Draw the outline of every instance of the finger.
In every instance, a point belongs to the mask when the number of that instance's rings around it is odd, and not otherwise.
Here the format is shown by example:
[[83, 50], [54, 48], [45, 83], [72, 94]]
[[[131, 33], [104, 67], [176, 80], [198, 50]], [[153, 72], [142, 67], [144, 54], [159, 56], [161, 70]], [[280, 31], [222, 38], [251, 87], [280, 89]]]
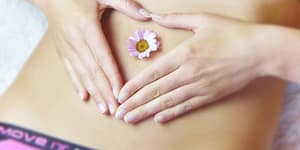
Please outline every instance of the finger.
[[[76, 45], [82, 43], [82, 40], [78, 37], [82, 37], [80, 36], [77, 31], [73, 31], [71, 27], [67, 32], [68, 37], [66, 37], [62, 34], [58, 34], [57, 38], [59, 42], [58, 44], [65, 49], [58, 49], [59, 54], [69, 60], [70, 60], [71, 65], [76, 73], [80, 79], [79, 79], [87, 90], [89, 94], [97, 104], [101, 113], [103, 114], [107, 114], [108, 110], [106, 104], [103, 97], [102, 96], [98, 91], [99, 91], [96, 87], [95, 83], [90, 79], [88, 75], [89, 71], [86, 66], [87, 65], [83, 64], [81, 59], [78, 54], [79, 53], [78, 49], [81, 48], [83, 49], [83, 47], [77, 47], [80, 45]], [[75, 45], [73, 44], [76, 43]]]
[[90, 78], [88, 74], [89, 70], [82, 64], [79, 57], [74, 53], [70, 53], [69, 56], [71, 61], [72, 66], [74, 66], [74, 70], [76, 73], [77, 71], [80, 76], [81, 81], [83, 82], [84, 86], [88, 91], [89, 94], [93, 99], [96, 103], [101, 114], [108, 114], [108, 111], [106, 103], [104, 98], [101, 94], [97, 88], [94, 81]]
[[65, 58], [62, 58], [64, 64], [66, 69], [68, 72], [73, 84], [74, 84], [74, 85], [76, 89], [77, 93], [79, 93], [80, 98], [81, 100], [86, 101], [88, 100], [88, 93], [86, 89], [80, 80], [80, 78], [73, 68], [71, 63], [70, 62], [70, 61]]
[[151, 116], [156, 113], [164, 110], [179, 104], [188, 99], [196, 95], [197, 95], [197, 90], [194, 89], [197, 88], [197, 84], [193, 83], [176, 89], [162, 96], [158, 97], [150, 102], [143, 105], [131, 111], [127, 114], [126, 114], [124, 118], [125, 122], [130, 123], [135, 123], [147, 118], [147, 117]]
[[87, 88], [89, 92], [89, 93], [94, 100], [97, 105], [98, 108], [101, 114], [105, 114], [105, 115], [109, 114], [109, 110], [106, 102], [104, 97], [100, 92], [99, 94], [99, 90], [95, 84], [91, 79], [87, 77], [87, 78], [84, 79], [85, 83], [85, 85]]
[[106, 102], [109, 108], [110, 114], [114, 114], [116, 110], [118, 105], [117, 102], [116, 98], [114, 98], [111, 88], [110, 84], [108, 82], [107, 78], [104, 73], [102, 69], [98, 66], [94, 66], [94, 71], [92, 71], [89, 75], [88, 73], [89, 78], [93, 81], [98, 90], [97, 92], [101, 94]]
[[210, 103], [210, 98], [207, 96], [196, 96], [198, 97], [194, 97], [176, 106], [165, 110], [157, 114], [156, 114], [154, 118], [155, 122], [160, 123], [165, 123], [174, 119], [182, 115], [198, 108], [202, 106], [206, 105]]
[[137, 75], [136, 77], [128, 81], [123, 87], [120, 92], [119, 97], [119, 103], [123, 103], [124, 102], [134, 93], [141, 88], [154, 81], [165, 76], [166, 75], [175, 70], [179, 67], [180, 61], [176, 54], [176, 50], [175, 50], [170, 53], [164, 56], [157, 60], [150, 66]]
[[150, 15], [151, 13], [142, 7], [140, 4], [133, 0], [97, 0], [101, 3], [99, 4], [104, 4], [109, 6], [119, 11], [132, 18], [140, 21], [144, 21], [150, 19], [151, 17]]
[[[90, 96], [93, 98], [98, 105], [99, 109], [102, 114], [107, 114], [108, 111], [106, 103], [106, 97], [104, 97], [100, 89], [99, 88], [100, 84], [96, 84], [99, 82], [93, 81], [96, 79], [97, 75], [96, 75], [98, 68], [94, 66], [95, 64], [93, 57], [90, 55], [89, 50], [85, 45], [84, 47], [84, 40], [80, 38], [82, 36], [77, 32], [70, 32], [70, 34], [69, 38], [62, 38], [63, 42], [62, 43], [67, 47], [74, 50], [70, 50], [69, 53], [68, 53], [64, 55], [68, 56], [70, 61], [74, 67], [74, 70], [77, 71], [80, 76], [81, 80], [88, 91]], [[87, 51], [85, 53], [79, 52], [84, 49]]]
[[[138, 107], [166, 93], [177, 88], [185, 85], [194, 81], [190, 79], [192, 76], [190, 73], [181, 68], [179, 68], [173, 72], [170, 73], [164, 77], [156, 81], [155, 81], [139, 90], [139, 91], [132, 96], [125, 102], [120, 106], [116, 114], [116, 118], [118, 119], [122, 119], [126, 113], [137, 107]], [[184, 78], [182, 77], [185, 76]]]
[[204, 16], [199, 15], [185, 14], [170, 14], [166, 15], [158, 14], [152, 14], [152, 20], [160, 25], [170, 28], [182, 29], [195, 31], [199, 26], [205, 24], [203, 17]]
[[112, 115], [114, 113], [117, 107], [117, 102], [112, 91], [111, 86], [102, 68], [98, 64], [95, 60], [95, 56], [92, 53], [92, 49], [89, 45], [84, 37], [81, 36], [83, 35], [77, 32], [72, 32], [70, 37], [71, 41], [74, 41], [71, 43], [77, 54], [77, 55], [82, 63], [87, 69], [87, 71], [84, 75], [88, 76], [98, 90], [95, 92], [99, 92], [99, 94], [94, 93], [97, 95], [102, 95], [102, 96], [106, 102], [106, 104], [108, 104], [110, 112]]
[[[146, 103], [153, 99], [173, 90], [177, 88], [193, 82], [199, 78], [197, 77], [201, 74], [198, 75], [192, 72], [194, 71], [190, 69], [184, 69], [184, 67], [179, 67], [179, 68], [165, 76], [155, 81], [140, 89], [125, 102], [124, 102], [120, 108], [124, 108], [128, 110], [131, 110], [128, 108], [133, 108]], [[135, 104], [135, 106], [134, 106], [130, 104]]]
[[109, 81], [113, 91], [113, 93], [116, 99], [117, 99], [120, 90], [123, 82], [120, 72], [119, 72], [117, 64], [113, 57], [111, 50], [107, 42], [103, 32], [102, 32], [96, 24], [92, 24], [89, 28], [86, 36], [87, 42], [90, 46], [95, 57], [97, 64], [102, 67], [103, 70]]
[[117, 101], [113, 94], [111, 86], [108, 80], [108, 78], [105, 74], [103, 70], [95, 61], [91, 53], [90, 52], [86, 52], [86, 53], [81, 55], [82, 59], [83, 62], [86, 63], [86, 66], [88, 70], [88, 72], [86, 75], [91, 79], [95, 86], [98, 90], [95, 92], [99, 92], [102, 96], [108, 105], [110, 113], [113, 114], [115, 111], [117, 107]]

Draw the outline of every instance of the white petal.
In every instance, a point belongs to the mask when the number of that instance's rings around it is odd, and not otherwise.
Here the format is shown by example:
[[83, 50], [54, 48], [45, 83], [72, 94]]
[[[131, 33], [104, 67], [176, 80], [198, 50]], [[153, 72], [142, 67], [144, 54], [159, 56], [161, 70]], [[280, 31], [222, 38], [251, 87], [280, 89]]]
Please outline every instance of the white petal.
[[158, 49], [159, 45], [158, 45], [156, 40], [154, 41], [152, 41], [148, 42], [149, 46], [150, 49], [154, 50]]
[[153, 50], [151, 51], [156, 51], [158, 49], [158, 45], [150, 45], [150, 48], [149, 49]]
[[155, 39], [156, 38], [156, 34], [154, 32], [148, 31], [149, 32], [145, 32], [144, 37], [148, 39]]
[[141, 54], [143, 55], [141, 56], [146, 57], [147, 55], [147, 51]]
[[146, 39], [149, 45], [154, 44], [158, 41], [155, 39]]
[[135, 40], [136, 38], [138, 42], [139, 41], [143, 39], [145, 31], [143, 30], [136, 30], [135, 35]]
[[151, 41], [147, 41], [149, 46], [149, 49], [157, 49], [158, 47], [156, 43], [157, 43], [156, 40], [149, 40]]
[[147, 52], [146, 55], [146, 57], [150, 57], [150, 52]]
[[145, 57], [144, 53], [140, 53], [138, 56], [139, 59], [143, 59]]
[[132, 36], [130, 38], [129, 36], [128, 42], [136, 44], [139, 40]]

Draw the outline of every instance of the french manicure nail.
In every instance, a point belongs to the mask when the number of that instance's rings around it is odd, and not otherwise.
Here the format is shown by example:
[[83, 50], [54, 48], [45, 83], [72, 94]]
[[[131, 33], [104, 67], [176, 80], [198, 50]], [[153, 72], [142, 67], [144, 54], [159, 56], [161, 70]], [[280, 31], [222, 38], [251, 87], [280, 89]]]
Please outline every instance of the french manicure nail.
[[113, 104], [109, 104], [108, 107], [109, 105], [110, 114], [114, 114], [115, 112], [115, 108]]
[[141, 8], [140, 10], [139, 8], [139, 13], [143, 16], [149, 18], [151, 18], [151, 12], [145, 9]]
[[86, 100], [84, 98], [84, 94], [80, 92], [79, 95], [79, 96], [82, 101]]
[[150, 15], [152, 18], [152, 19], [156, 19], [157, 20], [162, 19], [162, 15], [153, 13]]
[[126, 112], [122, 109], [120, 110], [118, 110], [115, 115], [116, 119], [121, 120], [122, 120]]
[[106, 107], [102, 104], [98, 104], [98, 107], [102, 115], [103, 114], [106, 112]]
[[164, 121], [164, 117], [160, 115], [154, 118], [154, 119], [156, 123], [162, 123]]
[[134, 120], [135, 119], [134, 116], [130, 115], [126, 115], [124, 118], [124, 121], [127, 123], [132, 123]]
[[113, 88], [113, 93], [116, 99], [118, 99], [119, 94], [119, 90], [118, 90], [115, 88]]
[[121, 103], [123, 103], [125, 100], [127, 96], [126, 95], [126, 94], [121, 93], [118, 98], [118, 102]]

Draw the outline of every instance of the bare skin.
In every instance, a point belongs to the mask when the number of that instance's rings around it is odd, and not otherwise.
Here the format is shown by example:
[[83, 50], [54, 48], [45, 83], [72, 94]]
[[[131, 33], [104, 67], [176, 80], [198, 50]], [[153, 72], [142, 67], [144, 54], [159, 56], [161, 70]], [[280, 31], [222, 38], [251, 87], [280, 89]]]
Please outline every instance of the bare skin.
[[145, 21], [150, 18], [148, 17], [145, 11], [141, 11], [143, 8], [132, 0], [127, 1], [123, 0], [119, 1], [113, 0], [88, 0], [84, 1], [64, 0], [65, 1], [57, 0], [46, 1], [42, 0], [31, 0], [34, 4], [43, 10], [49, 21], [49, 27], [54, 32], [51, 32], [55, 40], [58, 52], [73, 82], [78, 94], [82, 100], [88, 100], [90, 96], [96, 101], [99, 111], [103, 114], [113, 114], [118, 106], [116, 99], [123, 83], [123, 81], [115, 60], [112, 55], [112, 51], [107, 43], [106, 38], [103, 33], [102, 25], [100, 21], [102, 17], [103, 12], [109, 8], [113, 8], [129, 16], [133, 19], [141, 21]]
[[[193, 14], [153, 15], [153, 20], [162, 26], [193, 31], [195, 36], [187, 39], [162, 58], [154, 62], [151, 66], [144, 70], [134, 78], [127, 82], [121, 91], [119, 102], [123, 103], [116, 114], [117, 119], [124, 119], [128, 123], [136, 123], [150, 116], [155, 115], [154, 120], [159, 123], [164, 123], [174, 119], [192, 110], [197, 109], [218, 100], [243, 88], [253, 80], [260, 77], [271, 76], [291, 81], [300, 83], [300, 65], [299, 61], [300, 55], [300, 31], [296, 29], [280, 26], [257, 24], [250, 23], [214, 15], [202, 13], [203, 14]], [[280, 53], [284, 50], [284, 54]]]
[[[281, 107], [284, 86], [284, 82], [270, 78], [266, 78], [255, 81], [240, 92], [226, 98], [222, 101], [193, 112], [166, 125], [159, 125], [150, 120], [136, 126], [128, 125], [109, 117], [100, 116], [94, 105], [85, 105], [79, 102], [79, 98], [72, 89], [72, 85], [55, 52], [53, 40], [50, 34], [51, 29], [42, 41], [35, 54], [25, 67], [20, 77], [8, 92], [1, 100], [0, 117], [2, 121], [24, 126], [33, 129], [99, 149], [117, 149], [140, 150], [155, 149], [176, 150], [186, 149], [190, 150], [197, 149], [214, 150], [218, 149], [223, 150], [264, 150], [269, 148], [278, 119]], [[107, 36], [125, 80], [131, 79], [145, 68], [164, 55], [186, 39], [193, 36], [192, 32], [167, 29], [152, 23], [142, 23], [134, 21], [119, 13], [114, 12], [103, 17], [106, 21], [104, 27]], [[244, 20], [256, 22], [267, 22], [288, 25], [295, 25], [294, 19], [291, 14], [295, 14], [294, 1], [285, 1], [290, 9], [278, 9], [286, 16], [264, 19], [257, 8], [267, 11], [271, 11], [275, 9], [263, 9], [262, 4], [252, 0], [246, 1], [229, 1], [222, 6], [218, 0], [213, 1], [209, 0], [205, 1], [194, 0], [189, 3], [171, 0], [159, 1], [159, 5], [153, 0], [140, 1], [146, 7], [156, 12], [175, 12], [179, 10], [186, 12], [196, 12], [207, 11], [217, 14], [222, 14]], [[141, 61], [129, 57], [126, 48], [127, 38], [138, 28], [147, 28], [158, 32], [163, 42], [162, 49], [149, 60]]]

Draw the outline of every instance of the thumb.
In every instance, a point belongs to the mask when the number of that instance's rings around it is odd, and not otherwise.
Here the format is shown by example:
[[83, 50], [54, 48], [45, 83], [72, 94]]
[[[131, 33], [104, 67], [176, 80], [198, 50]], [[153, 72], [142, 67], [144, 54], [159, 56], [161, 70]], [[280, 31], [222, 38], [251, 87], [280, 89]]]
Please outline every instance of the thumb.
[[160, 25], [164, 26], [164, 27], [180, 29], [189, 30], [195, 31], [202, 23], [203, 26], [204, 21], [203, 16], [199, 15], [189, 14], [166, 14], [168, 15], [154, 14], [155, 13], [151, 14], [152, 20]]
[[143, 21], [147, 20], [151, 18], [150, 14], [152, 13], [143, 8], [140, 4], [133, 0], [98, 0], [99, 3], [102, 4], [106, 5], [116, 10], [121, 12], [130, 17], [136, 20]]

